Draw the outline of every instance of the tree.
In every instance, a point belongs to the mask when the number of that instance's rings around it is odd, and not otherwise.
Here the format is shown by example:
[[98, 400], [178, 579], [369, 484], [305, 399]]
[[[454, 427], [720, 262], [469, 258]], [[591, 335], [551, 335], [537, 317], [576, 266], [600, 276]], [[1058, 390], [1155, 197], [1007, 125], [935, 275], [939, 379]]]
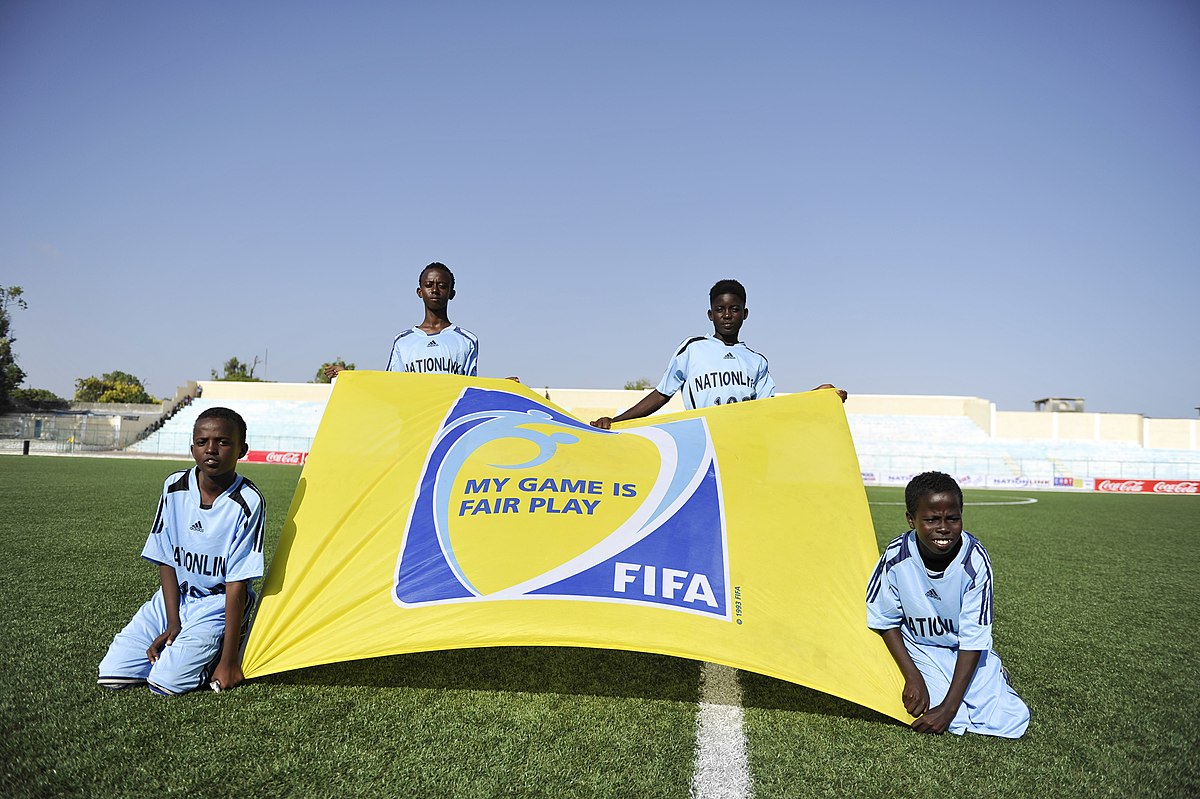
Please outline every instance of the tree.
[[626, 382], [624, 386], [624, 390], [646, 390], [655, 386], [656, 385], [646, 378], [639, 378], [635, 380]]
[[260, 359], [255, 355], [253, 362], [249, 364], [242, 362], [235, 356], [224, 363], [222, 375], [218, 376], [217, 370], [211, 370], [212, 379], [218, 381], [241, 382], [264, 382], [253, 375]]
[[28, 308], [22, 296], [24, 290], [18, 286], [6, 287], [0, 286], [0, 411], [7, 410], [12, 404], [12, 392], [18, 388], [25, 378], [25, 372], [17, 365], [12, 346], [17, 340], [10, 335], [10, 306], [22, 309]]
[[341, 356], [337, 356], [334, 360], [323, 363], [317, 371], [315, 376], [312, 382], [317, 383], [327, 384], [332, 381], [325, 375], [325, 368], [332, 366], [338, 366], [345, 370], [354, 370], [357, 366], [353, 363], [348, 363], [343, 360]]
[[11, 397], [14, 407], [38, 410], [64, 410], [70, 407], [69, 401], [56, 395], [51, 390], [36, 388], [19, 388], [11, 391]]
[[104, 373], [101, 377], [91, 377], [76, 379], [75, 402], [110, 403], [153, 404], [159, 401], [147, 392], [142, 381], [134, 375], [120, 371]]

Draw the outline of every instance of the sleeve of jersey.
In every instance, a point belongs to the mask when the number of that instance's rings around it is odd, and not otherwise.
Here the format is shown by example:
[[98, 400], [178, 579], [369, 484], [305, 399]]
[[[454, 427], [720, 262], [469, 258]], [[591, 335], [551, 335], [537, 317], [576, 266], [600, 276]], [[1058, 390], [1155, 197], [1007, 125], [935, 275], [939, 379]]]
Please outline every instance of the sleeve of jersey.
[[885, 568], [886, 549], [868, 583], [866, 600], [867, 620], [867, 628], [880, 631], [901, 627], [903, 616], [898, 592], [890, 577], [890, 572]]
[[992, 648], [992, 624], [993, 590], [992, 573], [988, 556], [982, 547], [976, 547], [969, 558], [973, 573], [972, 578], [966, 585], [962, 599], [959, 638], [959, 649], [973, 651], [984, 651]]
[[225, 582], [234, 582], [259, 578], [264, 572], [263, 540], [265, 520], [264, 505], [259, 501], [255, 506], [251, 515], [242, 519], [231, 543], [226, 563]]
[[473, 377], [478, 376], [478, 341], [470, 341], [466, 357], [465, 370], [465, 375]]
[[145, 559], [155, 563], [167, 565], [174, 565], [174, 560], [172, 556], [172, 548], [167, 529], [168, 514], [166, 506], [167, 495], [165, 487], [160, 497], [154, 521], [141, 555]]
[[759, 399], [773, 397], [776, 392], [776, 386], [774, 381], [769, 372], [768, 366], [765, 361], [756, 381], [755, 390], [755, 397]]
[[390, 353], [385, 371], [398, 372], [404, 371], [403, 359], [400, 350], [400, 337], [397, 337], [394, 341], [392, 349]]
[[687, 369], [687, 349], [682, 345], [672, 357], [662, 378], [656, 388], [659, 393], [669, 397], [674, 395], [683, 385], [686, 379]]

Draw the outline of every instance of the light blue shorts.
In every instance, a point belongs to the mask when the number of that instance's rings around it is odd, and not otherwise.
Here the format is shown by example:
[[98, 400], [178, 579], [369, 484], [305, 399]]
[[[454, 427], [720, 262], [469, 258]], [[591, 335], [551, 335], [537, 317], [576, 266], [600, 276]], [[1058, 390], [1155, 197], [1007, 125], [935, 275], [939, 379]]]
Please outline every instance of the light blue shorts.
[[221, 652], [225, 629], [225, 594], [215, 594], [197, 598], [185, 597], [180, 600], [180, 617], [181, 631], [172, 644], [163, 648], [157, 661], [151, 664], [146, 653], [153, 642], [166, 628], [168, 622], [161, 588], [137, 612], [127, 626], [115, 636], [99, 667], [99, 684], [112, 689], [146, 682], [156, 693], [179, 694], [205, 686]]
[[[1012, 688], [1002, 671], [1000, 657], [993, 651], [983, 651], [963, 701], [947, 731], [960, 735], [966, 732], [1009, 738], [1019, 738], [1025, 733], [1030, 720], [1030, 710]], [[947, 694], [957, 660], [957, 651], [943, 647], [921, 646], [905, 639], [906, 648], [924, 678], [932, 707], [940, 704]]]

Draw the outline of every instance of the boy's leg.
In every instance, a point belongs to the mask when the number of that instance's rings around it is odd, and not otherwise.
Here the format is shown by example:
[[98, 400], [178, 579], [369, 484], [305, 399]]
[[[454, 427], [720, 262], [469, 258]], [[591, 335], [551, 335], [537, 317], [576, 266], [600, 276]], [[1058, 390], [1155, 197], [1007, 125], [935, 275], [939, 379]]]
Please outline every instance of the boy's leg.
[[[905, 643], [911, 658], [924, 678], [929, 695], [931, 708], [940, 704], [946, 698], [957, 661], [957, 652], [952, 650], [939, 647], [923, 647], [913, 644], [906, 639]], [[961, 736], [968, 730], [970, 721], [966, 704], [962, 703], [957, 709], [947, 731]]]
[[98, 684], [107, 688], [116, 689], [145, 683], [152, 665], [146, 654], [154, 639], [166, 629], [166, 615], [160, 588], [137, 612], [124, 629], [117, 633], [99, 667]]
[[1005, 669], [994, 651], [983, 652], [975, 677], [963, 701], [970, 717], [970, 732], [1008, 738], [1019, 738], [1025, 733], [1030, 720], [1030, 710], [1012, 688]]
[[220, 650], [224, 633], [224, 595], [216, 595], [198, 599], [189, 599], [182, 604], [180, 614], [181, 632], [170, 646], [164, 647], [157, 661], [148, 672], [147, 681], [152, 692], [161, 695], [177, 695], [206, 686], [214, 658]]
[[[239, 638], [242, 648], [239, 652], [239, 662], [243, 654], [252, 622], [252, 618], [258, 601], [258, 596], [252, 588], [247, 588], [246, 601], [243, 611], [242, 621]], [[224, 643], [224, 636], [222, 632], [221, 641], [208, 667], [202, 677], [202, 681], [211, 685], [209, 678], [215, 671], [223, 653]], [[218, 684], [214, 689], [220, 689]]]
[[[966, 732], [1010, 738], [1019, 738], [1028, 726], [1030, 716], [1028, 708], [1010, 686], [1001, 671], [1001, 662], [994, 652], [984, 651], [963, 699], [947, 731], [961, 736]], [[938, 704], [946, 697], [957, 659], [957, 653], [950, 650], [931, 647], [927, 649], [909, 646], [909, 654], [925, 679], [932, 706]]]

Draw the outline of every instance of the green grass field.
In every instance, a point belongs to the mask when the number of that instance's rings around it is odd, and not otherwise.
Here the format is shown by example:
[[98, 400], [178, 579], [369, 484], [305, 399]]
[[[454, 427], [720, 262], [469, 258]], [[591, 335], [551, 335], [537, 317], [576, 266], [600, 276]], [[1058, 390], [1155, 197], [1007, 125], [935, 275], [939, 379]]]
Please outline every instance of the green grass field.
[[[268, 676], [222, 696], [204, 692], [164, 701], [139, 688], [112, 694], [95, 686], [96, 666], [113, 635], [157, 586], [156, 570], [139, 558], [163, 476], [177, 466], [170, 462], [6, 456], [0, 458], [0, 625], [5, 651], [0, 679], [0, 796], [207, 796], [687, 797], [692, 771], [700, 664], [662, 656], [598, 650], [538, 648], [469, 650], [389, 657]], [[742, 673], [750, 765], [756, 797], [847, 796], [1200, 796], [1200, 673], [1196, 626], [1200, 590], [1189, 559], [1200, 541], [1200, 500], [1190, 497], [1036, 494], [1036, 505], [979, 506], [1019, 495], [1009, 492], [968, 492], [965, 522], [988, 546], [996, 572], [996, 644], [1034, 717], [1026, 737], [1014, 743], [975, 736], [925, 737], [863, 709], [791, 684]], [[300, 471], [296, 467], [245, 466], [268, 499], [268, 559]], [[869, 489], [877, 540], [884, 544], [905, 526], [899, 489]]]

